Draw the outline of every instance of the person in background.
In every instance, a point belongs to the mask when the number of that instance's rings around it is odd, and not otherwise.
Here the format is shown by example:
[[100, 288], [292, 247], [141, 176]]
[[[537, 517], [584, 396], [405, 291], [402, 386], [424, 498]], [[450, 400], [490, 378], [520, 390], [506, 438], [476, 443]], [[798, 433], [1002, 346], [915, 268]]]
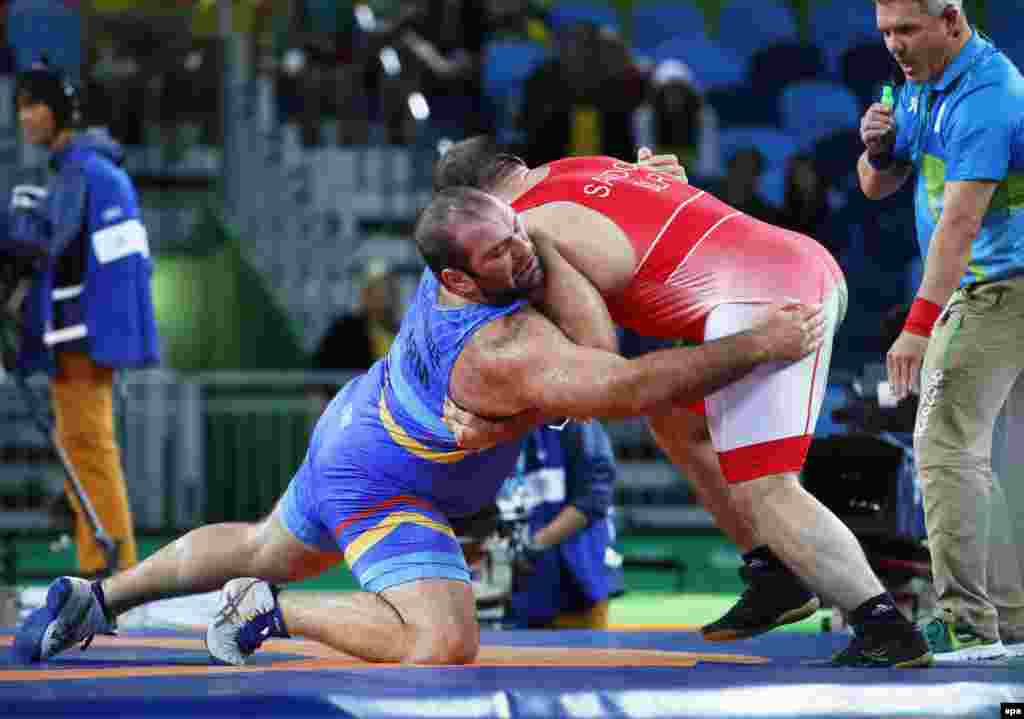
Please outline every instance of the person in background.
[[1024, 217], [1014, 190], [1024, 169], [1024, 79], [1016, 66], [968, 23], [961, 0], [876, 0], [877, 24], [886, 45], [907, 78], [893, 103], [873, 103], [861, 120], [861, 136], [866, 148], [856, 163], [861, 189], [869, 199], [881, 200], [897, 192], [917, 169], [916, 210], [917, 236], [925, 262], [924, 274], [902, 330], [887, 353], [887, 372], [894, 396], [901, 400], [914, 391], [920, 396], [914, 433], [914, 449], [924, 501], [932, 569], [939, 609], [925, 629], [930, 648], [937, 659], [956, 662], [1024, 655], [1024, 586], [1019, 559], [1021, 549], [1013, 540], [1006, 496], [992, 469], [993, 436], [997, 418], [1006, 401], [1023, 390], [1024, 357]]
[[522, 110], [517, 123], [525, 138], [521, 152], [529, 164], [540, 164], [569, 155], [575, 156], [601, 154], [622, 157], [632, 156], [635, 146], [632, 125], [633, 112], [642, 102], [645, 86], [644, 78], [634, 65], [628, 49], [614, 31], [581, 20], [560, 30], [556, 35], [557, 56], [535, 69], [524, 84]]
[[728, 160], [726, 177], [710, 189], [714, 194], [733, 207], [755, 218], [771, 224], [778, 224], [778, 211], [758, 196], [757, 189], [759, 180], [764, 170], [764, 157], [760, 151], [752, 146], [738, 149]]
[[525, 437], [514, 475], [507, 480], [497, 504], [504, 514], [514, 511], [526, 512], [525, 535], [520, 542], [526, 554], [506, 619], [515, 627], [607, 629], [610, 598], [623, 592], [622, 559], [613, 546], [615, 534], [610, 514], [613, 486], [618, 473], [610, 438], [600, 421], [569, 422], [562, 430], [545, 424]]
[[[385, 355], [396, 335], [401, 317], [399, 280], [384, 261], [370, 261], [365, 271], [365, 280], [361, 292], [361, 305], [358, 311], [340, 316], [331, 325], [321, 340], [313, 356], [312, 369], [325, 371], [338, 370], [352, 370], [365, 371], [378, 359]], [[324, 385], [317, 389], [325, 406], [339, 388], [333, 385]]]
[[638, 146], [657, 147], [662, 154], [675, 154], [686, 168], [696, 177], [708, 177], [717, 174], [718, 141], [717, 136], [717, 118], [711, 105], [705, 102], [696, 78], [690, 68], [680, 60], [668, 59], [657, 64], [649, 76], [648, 101], [634, 111], [634, 135]]
[[[78, 90], [63, 75], [43, 61], [18, 76], [16, 94], [18, 118], [26, 142], [49, 149], [51, 174], [47, 188], [21, 184], [12, 191], [9, 233], [13, 241], [39, 247], [48, 256], [26, 302], [17, 371], [22, 373], [49, 372], [56, 441], [64, 450], [105, 531], [118, 545], [118, 566], [126, 569], [138, 561], [133, 524], [114, 426], [113, 389], [115, 370], [154, 366], [160, 361], [159, 344], [151, 293], [152, 263], [136, 191], [129, 177], [120, 166], [124, 153], [104, 130], [77, 131], [80, 115]], [[75, 514], [75, 540], [80, 574], [92, 577], [118, 568], [109, 566], [76, 497], [69, 495]]]
[[827, 225], [830, 218], [829, 193], [828, 187], [818, 173], [812, 157], [805, 154], [799, 154], [792, 157], [787, 164], [783, 204], [778, 213], [777, 221], [781, 226], [813, 237], [837, 254], [835, 248], [829, 245]]

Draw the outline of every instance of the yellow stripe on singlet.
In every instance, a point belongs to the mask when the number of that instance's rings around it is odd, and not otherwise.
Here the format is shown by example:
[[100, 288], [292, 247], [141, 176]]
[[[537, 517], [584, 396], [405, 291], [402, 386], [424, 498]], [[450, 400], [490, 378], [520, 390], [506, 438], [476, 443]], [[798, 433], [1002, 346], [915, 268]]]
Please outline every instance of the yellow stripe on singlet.
[[401, 511], [389, 514], [376, 525], [364, 532], [345, 549], [344, 557], [350, 568], [367, 551], [404, 523], [412, 523], [432, 529], [455, 538], [453, 530], [446, 524], [419, 513], [413, 512]]
[[427, 448], [405, 432], [403, 428], [396, 422], [388, 409], [384, 394], [382, 391], [379, 402], [379, 416], [382, 423], [392, 440], [402, 448], [423, 459], [434, 462], [448, 464], [460, 461], [468, 454], [467, 450], [438, 451]]

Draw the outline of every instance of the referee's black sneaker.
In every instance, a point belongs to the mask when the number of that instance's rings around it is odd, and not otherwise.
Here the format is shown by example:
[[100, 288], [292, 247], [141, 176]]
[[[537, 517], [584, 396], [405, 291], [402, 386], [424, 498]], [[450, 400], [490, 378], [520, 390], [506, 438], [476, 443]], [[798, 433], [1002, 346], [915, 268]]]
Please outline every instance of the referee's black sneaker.
[[702, 637], [708, 641], [734, 641], [756, 636], [781, 626], [802, 620], [814, 614], [820, 606], [820, 599], [801, 582], [799, 578], [780, 562], [769, 554], [765, 560], [747, 557], [740, 573], [747, 585], [737, 603], [720, 619], [701, 628]]

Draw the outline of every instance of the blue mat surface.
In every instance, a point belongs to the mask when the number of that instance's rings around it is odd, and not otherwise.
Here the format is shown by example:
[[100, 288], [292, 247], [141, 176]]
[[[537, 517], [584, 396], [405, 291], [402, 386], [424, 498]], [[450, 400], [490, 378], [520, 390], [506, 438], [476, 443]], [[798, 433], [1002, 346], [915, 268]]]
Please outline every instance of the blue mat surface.
[[11, 633], [0, 633], [0, 706], [16, 717], [324, 717], [495, 717], [687, 717], [700, 718], [749, 717], [840, 718], [934, 717], [995, 718], [1001, 702], [1024, 701], [1024, 663], [906, 670], [842, 669], [814, 666], [808, 662], [825, 659], [848, 642], [846, 635], [777, 633], [738, 643], [712, 644], [689, 632], [484, 632], [480, 663], [466, 667], [417, 667], [366, 664], [298, 640], [275, 640], [244, 668], [211, 666], [198, 633], [139, 631], [97, 640], [85, 653], [72, 649], [51, 661], [26, 667], [12, 663], [9, 651]]

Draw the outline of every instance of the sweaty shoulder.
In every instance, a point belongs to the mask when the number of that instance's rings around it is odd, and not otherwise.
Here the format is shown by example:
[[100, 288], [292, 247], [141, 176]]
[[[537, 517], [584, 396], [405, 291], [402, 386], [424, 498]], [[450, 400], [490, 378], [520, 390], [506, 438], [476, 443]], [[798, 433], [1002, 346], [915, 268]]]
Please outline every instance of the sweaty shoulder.
[[482, 416], [497, 418], [511, 416], [529, 408], [518, 396], [515, 390], [518, 376], [535, 360], [538, 344], [551, 342], [545, 335], [556, 328], [531, 306], [525, 306], [520, 310], [496, 319], [480, 329], [464, 347], [453, 368], [449, 384], [450, 395], [459, 405]]

